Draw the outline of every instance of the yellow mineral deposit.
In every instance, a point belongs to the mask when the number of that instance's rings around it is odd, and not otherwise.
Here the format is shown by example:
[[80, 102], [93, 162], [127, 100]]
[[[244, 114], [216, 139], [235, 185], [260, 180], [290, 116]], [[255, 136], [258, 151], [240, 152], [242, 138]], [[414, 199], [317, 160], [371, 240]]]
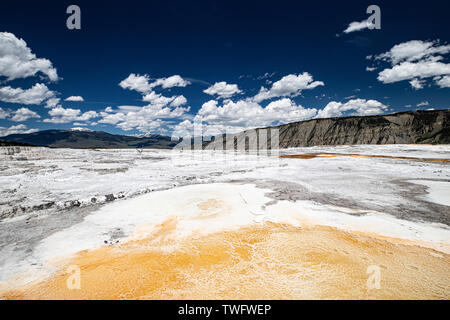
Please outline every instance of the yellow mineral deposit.
[[[450, 256], [447, 252], [423, 246], [419, 241], [409, 241], [382, 236], [375, 233], [351, 232], [328, 226], [309, 224], [307, 218], [299, 225], [267, 221], [230, 227], [225, 224], [223, 230], [180, 235], [184, 221], [183, 212], [179, 212], [159, 223], [140, 226], [132, 236], [117, 244], [80, 252], [58, 265], [58, 270], [49, 277], [1, 292], [0, 297], [7, 299], [448, 299], [450, 295]], [[193, 197], [190, 216], [208, 229], [208, 224], [219, 216], [231, 214], [238, 200], [223, 194], [217, 197], [207, 196]], [[68, 288], [67, 281], [71, 275], [67, 266], [78, 266], [80, 271], [80, 289]], [[370, 287], [369, 280], [372, 270], [379, 270], [378, 286]], [[251, 198], [246, 195], [246, 202], [251, 202]]]
[[318, 157], [326, 158], [339, 157], [376, 158], [385, 159], [390, 159], [412, 161], [427, 162], [450, 163], [449, 159], [426, 158], [410, 157], [391, 156], [383, 155], [373, 155], [361, 154], [339, 153], [304, 153], [300, 154], [296, 154], [279, 156], [282, 158], [303, 159], [312, 159]]

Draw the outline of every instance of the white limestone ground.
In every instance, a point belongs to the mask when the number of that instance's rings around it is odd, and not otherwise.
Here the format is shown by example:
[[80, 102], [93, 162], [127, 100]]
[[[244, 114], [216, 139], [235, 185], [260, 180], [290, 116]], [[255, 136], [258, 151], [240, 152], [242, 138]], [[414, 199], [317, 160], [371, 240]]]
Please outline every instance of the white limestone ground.
[[[166, 150], [144, 150], [141, 154], [135, 150], [79, 150], [36, 148], [0, 148], [0, 282], [25, 271], [47, 270], [46, 262], [81, 250], [94, 248], [136, 235], [136, 228], [147, 225], [141, 232], [151, 232], [152, 227], [171, 217], [178, 219], [177, 232], [179, 237], [236, 228], [243, 225], [272, 221], [299, 225], [306, 222], [418, 241], [426, 241], [444, 244], [450, 244], [448, 189], [450, 182], [450, 164], [392, 159], [340, 157], [305, 159], [283, 159], [262, 155], [225, 153], [210, 151], [185, 152]], [[379, 146], [351, 146], [301, 148], [282, 150], [283, 154], [327, 152], [443, 159], [450, 159], [450, 146], [395, 145]], [[211, 199], [218, 200], [216, 215], [205, 224], [197, 205]], [[233, 181], [240, 184], [228, 184]]]
[[428, 194], [424, 196], [425, 199], [441, 205], [450, 206], [450, 183], [446, 181], [438, 181], [416, 180], [409, 181], [418, 184], [422, 184], [428, 188], [427, 190]]
[[[271, 190], [260, 189], [250, 184], [231, 184], [217, 183], [186, 186], [139, 196], [130, 200], [108, 204], [85, 218], [83, 222], [47, 237], [36, 249], [40, 260], [47, 261], [56, 258], [56, 253], [63, 257], [82, 250], [97, 248], [103, 245], [104, 234], [116, 228], [120, 228], [133, 239], [137, 237], [144, 237], [156, 230], [157, 227], [169, 219], [177, 221], [176, 236], [179, 240], [187, 237], [205, 235], [222, 231], [236, 230], [240, 227], [269, 221], [297, 226], [306, 225], [319, 225], [336, 227], [343, 230], [378, 234], [402, 239], [443, 243], [450, 240], [450, 230], [438, 224], [412, 222], [398, 219], [382, 213], [374, 212], [359, 216], [347, 214], [336, 208], [328, 207], [309, 201], [299, 201], [295, 202], [283, 201], [270, 205], [271, 199], [264, 195]], [[206, 222], [203, 218], [208, 218]]]

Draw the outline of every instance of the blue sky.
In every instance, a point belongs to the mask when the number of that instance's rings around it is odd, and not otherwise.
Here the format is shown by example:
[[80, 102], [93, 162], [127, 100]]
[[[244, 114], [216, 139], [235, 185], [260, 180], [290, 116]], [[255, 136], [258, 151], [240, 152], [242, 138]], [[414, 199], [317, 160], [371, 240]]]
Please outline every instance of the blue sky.
[[[157, 133], [182, 135], [192, 129], [192, 122], [201, 122], [210, 134], [321, 117], [380, 114], [420, 109], [448, 109], [450, 96], [449, 29], [448, 13], [450, 6], [446, 1], [431, 1], [416, 3], [409, 1], [350, 1], [340, 2], [315, 1], [311, 3], [292, 1], [265, 2], [261, 1], [170, 1], [127, 1], [125, 6], [109, 1], [41, 1], [37, 4], [21, 1], [3, 0], [0, 7], [0, 135], [55, 128], [59, 129], [82, 128], [125, 134]], [[371, 16], [365, 12], [370, 4], [377, 4], [381, 11], [381, 30], [370, 30], [361, 23], [363, 29], [347, 32], [351, 22], [360, 23]], [[81, 30], [69, 30], [66, 26], [66, 8], [73, 3], [81, 8]]]

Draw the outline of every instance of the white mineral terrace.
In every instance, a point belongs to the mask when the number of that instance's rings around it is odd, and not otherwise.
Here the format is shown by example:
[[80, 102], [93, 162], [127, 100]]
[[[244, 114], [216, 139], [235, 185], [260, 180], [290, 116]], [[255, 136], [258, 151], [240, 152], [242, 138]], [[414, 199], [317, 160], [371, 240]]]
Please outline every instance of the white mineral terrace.
[[[280, 158], [276, 152], [270, 155], [207, 151], [187, 152], [164, 150], [79, 150], [36, 148], [0, 148], [0, 155], [0, 297], [13, 298], [182, 298], [186, 296], [196, 298], [415, 298], [427, 297], [449, 298], [450, 244], [450, 146], [405, 145], [316, 147], [281, 150], [279, 155], [316, 154], [310, 158]], [[365, 288], [366, 267], [380, 264], [392, 286], [373, 293]], [[63, 288], [65, 267], [75, 264], [80, 266], [86, 291], [70, 292]], [[115, 292], [107, 288], [94, 290], [103, 275], [114, 283]], [[244, 290], [238, 283], [252, 283]], [[416, 277], [423, 280], [420, 284], [412, 280]], [[411, 287], [404, 295], [402, 288]], [[151, 275], [153, 280], [141, 280]]]

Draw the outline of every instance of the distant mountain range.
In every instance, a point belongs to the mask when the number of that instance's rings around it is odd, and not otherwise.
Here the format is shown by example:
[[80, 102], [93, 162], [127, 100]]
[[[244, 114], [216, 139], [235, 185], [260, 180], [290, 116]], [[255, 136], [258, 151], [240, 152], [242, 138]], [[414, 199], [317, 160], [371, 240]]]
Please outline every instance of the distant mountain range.
[[171, 137], [155, 134], [149, 134], [140, 137], [110, 134], [102, 131], [57, 130], [47, 130], [26, 134], [12, 134], [5, 137], [0, 137], [4, 144], [9, 143], [17, 143], [37, 146], [41, 146], [57, 148], [77, 148], [81, 149], [94, 148], [146, 148], [169, 149], [174, 147], [179, 141], [171, 141]]
[[[264, 129], [279, 129], [279, 144], [281, 148], [299, 147], [323, 145], [376, 144], [450, 144], [450, 110], [438, 110], [436, 111], [417, 111], [398, 113], [389, 115], [369, 116], [359, 116], [338, 118], [316, 119], [267, 128], [256, 129], [257, 134], [255, 139], [259, 139], [259, 132]], [[0, 145], [29, 145], [59, 148], [151, 148], [166, 149], [173, 148], [180, 141], [172, 141], [170, 137], [156, 134], [149, 134], [138, 136], [115, 135], [100, 131], [58, 130], [47, 130], [28, 134], [14, 134], [4, 137], [0, 137]], [[227, 139], [234, 139], [234, 144], [245, 143], [254, 138], [246, 131], [227, 137]], [[222, 148], [217, 138], [211, 142], [202, 144], [209, 148]]]

